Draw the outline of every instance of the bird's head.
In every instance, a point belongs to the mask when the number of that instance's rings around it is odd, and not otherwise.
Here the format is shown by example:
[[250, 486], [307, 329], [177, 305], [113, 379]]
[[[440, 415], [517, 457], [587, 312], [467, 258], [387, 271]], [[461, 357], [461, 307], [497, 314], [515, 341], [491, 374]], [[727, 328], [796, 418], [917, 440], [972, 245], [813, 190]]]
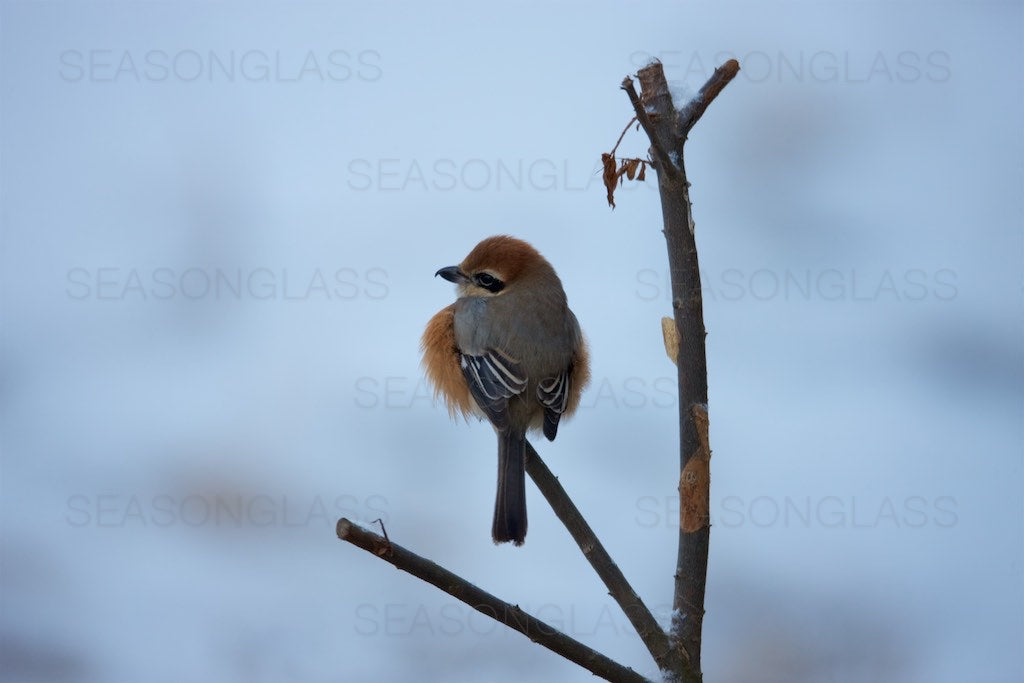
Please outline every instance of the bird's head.
[[547, 263], [537, 250], [526, 242], [509, 236], [494, 236], [482, 240], [458, 266], [451, 266], [439, 269], [436, 274], [458, 285], [459, 296], [486, 297], [500, 295], [516, 285], [524, 276]]

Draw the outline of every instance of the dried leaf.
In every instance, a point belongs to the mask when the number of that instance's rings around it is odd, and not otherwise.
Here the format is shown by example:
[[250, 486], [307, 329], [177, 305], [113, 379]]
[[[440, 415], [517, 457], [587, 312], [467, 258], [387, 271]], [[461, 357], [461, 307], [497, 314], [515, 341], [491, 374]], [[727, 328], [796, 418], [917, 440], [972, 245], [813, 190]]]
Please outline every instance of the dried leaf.
[[616, 162], [614, 154], [602, 153], [603, 175], [603, 180], [607, 193], [607, 200], [610, 207], [615, 209], [614, 194], [616, 183], [618, 177], [616, 173]]
[[646, 161], [641, 161], [640, 166], [639, 172], [637, 176], [637, 181], [645, 181], [645, 177], [647, 164]]
[[661, 324], [665, 349], [668, 356], [674, 364], [678, 364], [678, 359], [680, 343], [677, 327], [674, 318], [662, 317]]
[[624, 167], [626, 175], [629, 180], [633, 180], [636, 175], [637, 167], [639, 166], [640, 160], [635, 158], [634, 159], [630, 159], [624, 162]]

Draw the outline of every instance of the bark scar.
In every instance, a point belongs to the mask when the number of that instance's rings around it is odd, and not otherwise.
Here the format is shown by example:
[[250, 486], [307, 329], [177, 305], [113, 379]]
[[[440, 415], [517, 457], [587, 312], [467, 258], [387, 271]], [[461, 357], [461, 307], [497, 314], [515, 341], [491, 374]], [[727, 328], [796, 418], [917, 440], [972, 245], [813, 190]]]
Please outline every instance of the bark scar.
[[680, 529], [689, 534], [709, 525], [710, 456], [709, 435], [709, 422], [707, 406], [702, 404], [692, 404], [691, 413], [695, 423], [698, 439], [698, 447], [691, 455], [681, 474], [679, 485], [680, 503]]

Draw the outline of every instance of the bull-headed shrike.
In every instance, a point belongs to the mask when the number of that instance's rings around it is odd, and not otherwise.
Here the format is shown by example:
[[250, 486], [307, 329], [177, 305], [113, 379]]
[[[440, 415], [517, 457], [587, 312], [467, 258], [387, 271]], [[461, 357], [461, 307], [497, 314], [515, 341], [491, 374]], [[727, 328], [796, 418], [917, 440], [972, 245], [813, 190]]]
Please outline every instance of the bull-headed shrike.
[[516, 546], [523, 544], [527, 529], [525, 490], [525, 439], [527, 430], [540, 429], [549, 440], [555, 439], [560, 420], [576, 411], [583, 388], [590, 378], [587, 347], [575, 315], [569, 309], [561, 281], [548, 261], [527, 242], [507, 236], [494, 236], [481, 241], [459, 265], [442, 268], [435, 273], [457, 285], [457, 301], [433, 315], [422, 337], [423, 361], [429, 382], [444, 400], [451, 415], [476, 415], [488, 419], [498, 436], [498, 477], [492, 536], [495, 543], [512, 541]]

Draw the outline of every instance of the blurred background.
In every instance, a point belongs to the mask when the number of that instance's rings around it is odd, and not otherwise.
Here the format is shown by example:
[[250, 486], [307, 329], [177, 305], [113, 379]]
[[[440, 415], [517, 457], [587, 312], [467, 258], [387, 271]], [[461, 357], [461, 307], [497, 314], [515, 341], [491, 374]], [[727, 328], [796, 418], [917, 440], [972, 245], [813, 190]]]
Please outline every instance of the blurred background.
[[[474, 4], [5, 2], [0, 15], [2, 236], [0, 678], [12, 681], [592, 681], [591, 675], [334, 536], [336, 518], [385, 522], [390, 537], [648, 676], [657, 674], [638, 637], [531, 483], [529, 541], [519, 550], [490, 543], [496, 443], [488, 425], [450, 422], [420, 375], [418, 337], [430, 316], [453, 299], [453, 286], [432, 276], [489, 234], [510, 233], [533, 242], [556, 267], [592, 347], [594, 377], [579, 414], [539, 450], [659, 620], [668, 623], [676, 546], [678, 472], [674, 370], [662, 347], [659, 319], [671, 310], [658, 195], [652, 182], [621, 187], [614, 212], [606, 206], [598, 165], [632, 115], [620, 79], [658, 57], [678, 98], [697, 90], [721, 62], [735, 56], [743, 69], [691, 133], [687, 156], [703, 275], [710, 392], [713, 515], [703, 655], [707, 681], [1018, 681], [1023, 679], [1022, 361], [1022, 11], [1020, 3], [577, 3], [480, 7]], [[645, 137], [627, 132], [620, 155], [645, 155]]]

